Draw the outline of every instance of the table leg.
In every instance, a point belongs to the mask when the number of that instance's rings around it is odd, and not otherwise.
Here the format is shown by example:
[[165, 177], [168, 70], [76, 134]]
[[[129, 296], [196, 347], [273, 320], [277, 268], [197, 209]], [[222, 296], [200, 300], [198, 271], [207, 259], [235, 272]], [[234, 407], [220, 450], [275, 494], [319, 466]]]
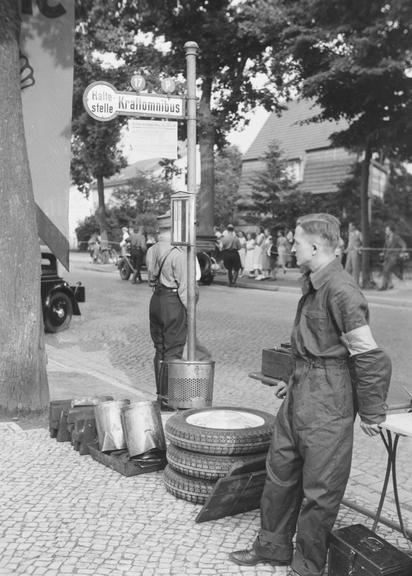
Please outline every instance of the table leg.
[[403, 521], [399, 499], [397, 483], [396, 464], [396, 458], [399, 435], [395, 433], [395, 438], [392, 442], [392, 435], [390, 430], [386, 430], [387, 436], [386, 439], [381, 429], [380, 434], [385, 446], [388, 455], [386, 471], [380, 499], [378, 507], [373, 524], [372, 531], [375, 531], [381, 515], [382, 509], [386, 495], [390, 476], [392, 473], [392, 480], [395, 503], [401, 531], [405, 538], [411, 540], [409, 533], [405, 529]]
[[387, 441], [381, 429], [380, 434], [383, 441], [388, 454], [386, 471], [383, 485], [378, 507], [372, 528], [372, 531], [376, 532], [375, 531], [381, 515], [382, 509], [386, 495], [388, 485], [391, 471], [392, 467], [392, 440], [391, 435], [389, 431], [387, 432], [388, 436]]

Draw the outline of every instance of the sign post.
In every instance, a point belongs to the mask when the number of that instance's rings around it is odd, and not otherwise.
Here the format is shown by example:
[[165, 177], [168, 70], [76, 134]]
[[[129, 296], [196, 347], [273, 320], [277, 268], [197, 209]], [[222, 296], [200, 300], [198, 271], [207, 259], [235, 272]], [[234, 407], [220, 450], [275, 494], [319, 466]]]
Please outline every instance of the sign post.
[[196, 343], [196, 108], [197, 104], [196, 93], [196, 56], [198, 49], [197, 43], [193, 42], [187, 42], [184, 46], [186, 54], [187, 70], [187, 163], [188, 191], [190, 195], [189, 204], [189, 235], [188, 258], [188, 302], [187, 306], [188, 324], [188, 361], [195, 361]]

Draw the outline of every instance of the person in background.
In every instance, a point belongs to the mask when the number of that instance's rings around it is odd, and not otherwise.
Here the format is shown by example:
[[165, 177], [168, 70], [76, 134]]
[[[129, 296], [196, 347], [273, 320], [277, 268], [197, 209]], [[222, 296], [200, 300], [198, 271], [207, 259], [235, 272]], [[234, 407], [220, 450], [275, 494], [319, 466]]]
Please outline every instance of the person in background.
[[345, 243], [342, 237], [339, 237], [337, 247], [336, 245], [335, 253], [336, 259], [337, 257], [342, 264], [345, 248]]
[[128, 248], [128, 244], [130, 239], [130, 235], [129, 230], [127, 227], [122, 227], [121, 232], [122, 230], [122, 238], [120, 242], [121, 256], [125, 256], [127, 254]]
[[240, 245], [239, 253], [241, 265], [240, 274], [239, 272], [239, 277], [242, 277], [245, 271], [246, 257], [246, 245], [247, 241], [246, 236], [244, 232], [240, 230], [237, 234], [239, 239]]
[[406, 251], [407, 247], [405, 241], [395, 231], [393, 225], [387, 225], [385, 228], [385, 239], [383, 257], [382, 286], [378, 289], [381, 291], [387, 290], [393, 288], [392, 277], [392, 273], [400, 277], [398, 269], [399, 259], [401, 253]]
[[229, 286], [234, 287], [236, 284], [241, 264], [239, 250], [241, 246], [239, 239], [234, 230], [233, 225], [229, 224], [226, 228], [226, 234], [223, 235], [221, 239], [221, 254], [224, 266], [228, 272], [228, 276]]
[[354, 278], [355, 282], [359, 285], [361, 263], [362, 235], [354, 223], [350, 222], [348, 226], [348, 242], [346, 252], [345, 270]]
[[270, 250], [272, 243], [272, 237], [268, 228], [264, 228], [264, 238], [262, 244], [262, 279], [266, 279], [270, 278], [271, 272]]
[[254, 254], [254, 272], [255, 280], [261, 280], [264, 278], [262, 272], [262, 246], [264, 239], [264, 228], [261, 226], [258, 233], [256, 234]]
[[132, 284], [136, 284], [137, 282], [142, 283], [141, 270], [145, 260], [146, 248], [146, 240], [143, 234], [141, 225], [134, 229], [130, 235], [129, 239], [130, 245], [130, 254], [132, 265], [134, 269], [131, 281]]
[[289, 242], [280, 229], [277, 233], [277, 242], [276, 240], [278, 258], [277, 261], [277, 269], [281, 268], [284, 274], [288, 271], [286, 267], [288, 257], [290, 254], [289, 250], [290, 250]]
[[256, 234], [253, 232], [248, 232], [246, 236], [246, 247], [245, 266], [245, 270], [249, 277], [252, 278], [254, 277], [254, 256], [255, 242]]
[[294, 234], [292, 230], [289, 229], [286, 234], [286, 238], [287, 238], [289, 244], [290, 256], [290, 267], [292, 268], [296, 267], [296, 259], [295, 255], [292, 251], [291, 249], [293, 245], [294, 238]]
[[88, 241], [88, 249], [92, 263], [96, 263], [98, 259], [98, 257], [100, 244], [100, 240], [99, 236], [97, 232], [94, 232]]
[[386, 401], [391, 374], [391, 362], [385, 352], [376, 344], [370, 328], [367, 302], [353, 278], [345, 272], [335, 254], [340, 235], [339, 221], [331, 215], [319, 213], [298, 218], [293, 246], [298, 266], [306, 270], [301, 298], [298, 305], [291, 336], [293, 371], [288, 383], [280, 382], [275, 395], [284, 399], [277, 413], [266, 463], [267, 474], [261, 500], [261, 527], [252, 548], [230, 553], [230, 559], [238, 565], [251, 566], [266, 562], [274, 566], [290, 565], [295, 576], [319, 576], [323, 574], [327, 557], [329, 537], [339, 510], [350, 472], [353, 442], [354, 406], [358, 408], [361, 430], [370, 436], [379, 434], [380, 425], [385, 419]]
[[149, 284], [153, 286], [154, 290], [150, 302], [149, 310], [150, 332], [155, 349], [154, 364], [157, 397], [160, 404], [160, 409], [168, 410], [168, 382], [167, 363], [170, 359], [182, 359], [187, 337], [187, 252], [185, 246], [171, 246], [171, 221], [170, 212], [157, 218], [159, 233], [158, 242], [148, 249], [146, 258]]

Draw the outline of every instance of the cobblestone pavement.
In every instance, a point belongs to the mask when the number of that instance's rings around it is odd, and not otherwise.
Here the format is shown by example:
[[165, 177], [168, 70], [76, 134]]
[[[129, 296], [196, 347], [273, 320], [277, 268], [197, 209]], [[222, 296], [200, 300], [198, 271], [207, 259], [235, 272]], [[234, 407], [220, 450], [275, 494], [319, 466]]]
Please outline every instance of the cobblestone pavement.
[[[2, 423], [0, 427], [0, 531], [0, 576], [61, 576], [74, 574], [82, 576], [245, 575], [285, 574], [286, 570], [263, 565], [256, 567], [238, 567], [227, 560], [230, 551], [248, 546], [253, 541], [259, 522], [259, 510], [198, 524], [194, 521], [202, 506], [177, 499], [164, 490], [162, 471], [128, 478], [73, 450], [69, 443], [57, 443], [44, 428], [24, 430], [14, 423]], [[57, 336], [48, 335], [46, 339], [49, 362], [49, 381], [52, 398], [64, 398], [95, 393], [135, 399], [153, 399], [152, 347], [148, 334], [147, 307], [151, 292], [145, 284], [137, 287], [117, 280], [111, 268], [101, 268], [109, 282], [117, 282], [116, 289], [102, 288], [106, 295], [104, 309], [99, 311], [89, 302], [94, 290], [89, 290], [83, 316], [74, 319], [71, 329]], [[290, 287], [277, 300], [270, 294], [253, 299], [251, 291], [216, 286], [202, 289], [198, 313], [198, 333], [201, 341], [212, 351], [216, 364], [214, 404], [250, 407], [275, 412], [279, 405], [271, 388], [247, 377], [248, 371], [259, 369], [261, 348], [288, 340], [290, 319], [282, 313], [286, 305], [294, 305], [299, 294]], [[386, 452], [380, 438], [369, 439], [356, 427], [353, 467], [345, 498], [373, 511], [377, 506], [385, 470]], [[404, 519], [408, 527], [412, 527], [411, 459], [412, 439], [401, 438], [398, 453], [398, 481]], [[335, 528], [360, 522], [371, 527], [374, 520], [342, 504]], [[412, 544], [394, 529], [379, 523], [378, 533], [396, 546], [412, 551]], [[392, 490], [389, 491], [382, 515], [392, 521], [397, 522]], [[267, 317], [268, 301], [270, 297], [271, 318], [276, 318], [276, 335]], [[242, 318], [237, 314], [222, 315], [221, 310], [236, 310], [238, 305], [242, 310]], [[214, 309], [211, 303], [219, 299], [219, 307]], [[403, 382], [403, 371], [394, 376]], [[78, 276], [81, 265], [71, 273]], [[130, 293], [135, 299], [130, 310]], [[233, 292], [240, 293], [233, 303]]]

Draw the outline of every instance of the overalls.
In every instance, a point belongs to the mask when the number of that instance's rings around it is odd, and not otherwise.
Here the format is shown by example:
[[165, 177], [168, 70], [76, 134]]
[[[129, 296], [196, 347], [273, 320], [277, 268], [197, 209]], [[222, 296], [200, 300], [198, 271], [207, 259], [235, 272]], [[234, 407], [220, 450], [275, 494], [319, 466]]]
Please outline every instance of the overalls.
[[[267, 459], [267, 477], [261, 501], [261, 529], [254, 545], [256, 554], [263, 558], [289, 563], [300, 576], [321, 576], [326, 562], [329, 534], [334, 524], [350, 473], [353, 439], [354, 406], [347, 350], [341, 341], [341, 332], [348, 332], [357, 326], [367, 323], [368, 312], [365, 300], [354, 282], [342, 269], [340, 262], [336, 261], [326, 266], [318, 276], [315, 289], [308, 280], [299, 303], [291, 340], [295, 365], [286, 396], [277, 414], [273, 436]], [[296, 549], [293, 555], [292, 540], [296, 531]], [[334, 298], [337, 291], [344, 296]]]

